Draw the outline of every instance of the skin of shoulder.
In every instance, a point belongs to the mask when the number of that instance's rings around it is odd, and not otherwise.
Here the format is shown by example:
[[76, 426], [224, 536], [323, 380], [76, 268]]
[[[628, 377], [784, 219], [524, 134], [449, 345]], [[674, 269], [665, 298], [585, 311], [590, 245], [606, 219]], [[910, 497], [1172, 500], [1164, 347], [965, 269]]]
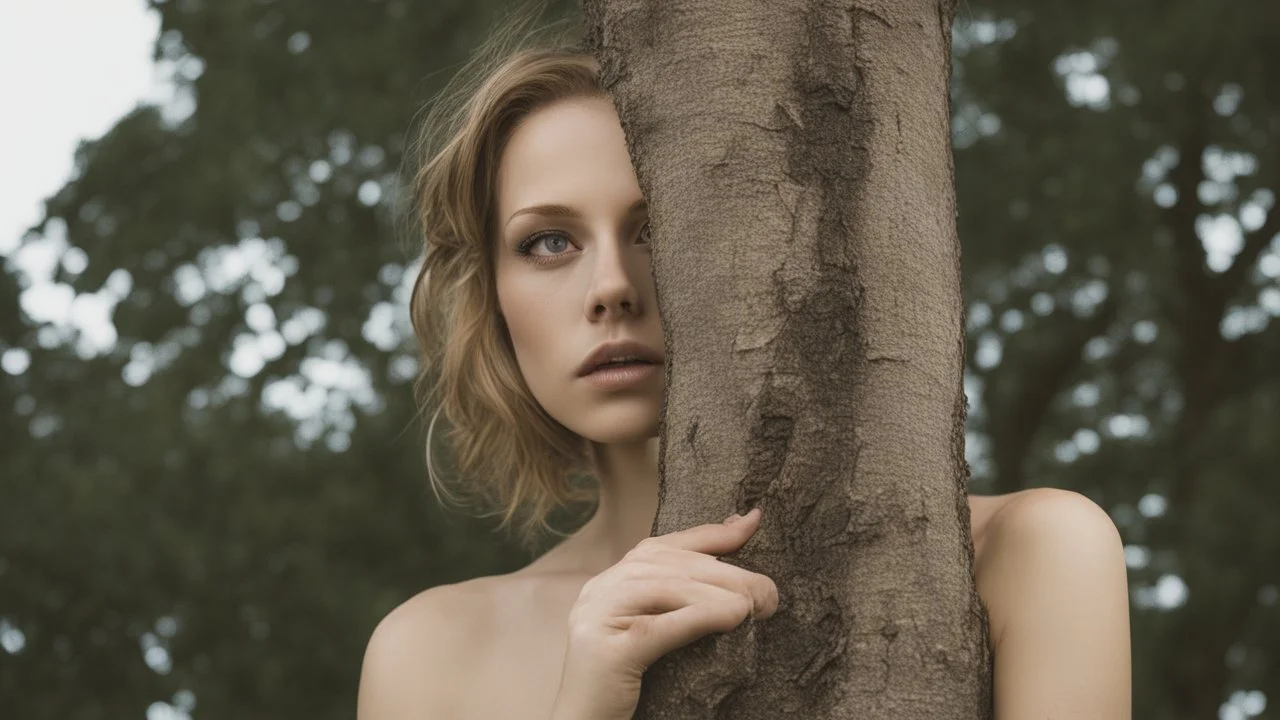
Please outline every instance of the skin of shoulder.
[[1106, 511], [1080, 493], [1040, 487], [1012, 495], [990, 520], [988, 544], [978, 572], [979, 591], [988, 606], [994, 655], [995, 718], [1052, 718], [1056, 720], [1128, 720], [1131, 716], [1131, 663], [1128, 586], [1121, 535]]
[[399, 720], [455, 716], [454, 695], [459, 679], [457, 669], [467, 666], [460, 654], [475, 646], [485, 629], [484, 612], [490, 594], [484, 591], [484, 578], [427, 589], [407, 600], [381, 620], [370, 637], [363, 660], [358, 695], [357, 720]]
[[[1006, 495], [987, 523], [986, 548], [978, 560], [978, 588], [988, 608], [995, 663], [995, 719], [1045, 717], [1057, 720], [1128, 720], [1131, 716], [1131, 685], [1127, 574], [1119, 532], [1105, 511], [1083, 495], [1047, 487]], [[426, 589], [392, 611], [376, 626], [367, 647], [361, 672], [357, 720], [388, 720], [455, 716], [459, 669], [469, 666], [462, 655], [488, 635], [494, 577]]]

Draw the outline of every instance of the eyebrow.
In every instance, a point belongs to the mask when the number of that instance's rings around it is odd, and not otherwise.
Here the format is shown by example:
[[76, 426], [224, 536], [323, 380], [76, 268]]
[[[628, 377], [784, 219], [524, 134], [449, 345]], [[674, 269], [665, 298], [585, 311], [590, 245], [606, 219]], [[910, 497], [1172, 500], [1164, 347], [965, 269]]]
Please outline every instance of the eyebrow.
[[[523, 208], [512, 213], [508, 220], [507, 225], [518, 216], [528, 214], [533, 214], [551, 217], [581, 218], [581, 213], [569, 206], [558, 204], [543, 204]], [[646, 199], [642, 198], [633, 203], [627, 210], [625, 214], [629, 217], [647, 209]]]

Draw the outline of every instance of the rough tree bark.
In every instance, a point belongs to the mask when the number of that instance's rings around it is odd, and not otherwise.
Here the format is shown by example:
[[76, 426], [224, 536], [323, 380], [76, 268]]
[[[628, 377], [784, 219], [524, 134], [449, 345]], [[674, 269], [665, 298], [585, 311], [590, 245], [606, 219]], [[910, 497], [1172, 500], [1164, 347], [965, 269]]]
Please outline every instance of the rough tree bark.
[[783, 606], [772, 619], [704, 639], [659, 661], [647, 673], [637, 718], [977, 718], [990, 716], [991, 670], [986, 614], [975, 589], [964, 455], [963, 324], [949, 119], [950, 40], [954, 0], [584, 0], [589, 41], [621, 118], [642, 189], [650, 202], [654, 271], [668, 357], [660, 452], [661, 500], [653, 531], [657, 535], [763, 505], [763, 526], [741, 552], [726, 559], [772, 576], [780, 588]]

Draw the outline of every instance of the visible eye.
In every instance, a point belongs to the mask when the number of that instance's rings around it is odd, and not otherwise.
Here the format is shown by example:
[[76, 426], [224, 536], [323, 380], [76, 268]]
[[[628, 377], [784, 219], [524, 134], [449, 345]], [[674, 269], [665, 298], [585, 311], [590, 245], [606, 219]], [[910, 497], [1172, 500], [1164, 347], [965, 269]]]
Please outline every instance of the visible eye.
[[[533, 262], [548, 262], [553, 260], [557, 257], [566, 253], [572, 246], [565, 234], [557, 231], [545, 231], [531, 235], [520, 242], [515, 251]], [[533, 254], [532, 249], [535, 245], [545, 240], [549, 242], [544, 243], [548, 250], [552, 250], [552, 254], [548, 255], [538, 254]]]
[[650, 230], [650, 226], [647, 221], [642, 227], [639, 235], [640, 239], [647, 244], [651, 243]]

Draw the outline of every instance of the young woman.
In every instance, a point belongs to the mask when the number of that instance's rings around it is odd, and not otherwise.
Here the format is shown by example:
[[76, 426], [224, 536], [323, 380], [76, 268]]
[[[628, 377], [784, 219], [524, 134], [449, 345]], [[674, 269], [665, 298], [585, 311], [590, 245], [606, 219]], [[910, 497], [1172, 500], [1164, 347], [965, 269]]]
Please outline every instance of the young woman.
[[[363, 662], [358, 717], [362, 720], [625, 720], [632, 717], [643, 671], [660, 656], [709, 633], [729, 631], [750, 616], [766, 620], [777, 609], [778, 593], [771, 579], [717, 559], [743, 545], [769, 515], [767, 507], [737, 518], [646, 540], [657, 509], [657, 420], [663, 394], [663, 339], [651, 274], [644, 203], [615, 110], [598, 85], [594, 60], [567, 49], [510, 52], [496, 67], [486, 68], [479, 86], [454, 95], [456, 108], [429, 115], [424, 164], [415, 178], [417, 208], [425, 236], [426, 256], [412, 299], [412, 317], [426, 360], [421, 386], [454, 426], [450, 438], [460, 472], [504, 510], [504, 525], [525, 511], [521, 537], [529, 539], [551, 509], [582, 495], [571, 474], [594, 478], [599, 507], [584, 526], [518, 572], [427, 589], [390, 613], [374, 631]], [[1130, 717], [1130, 654], [1126, 571], [1119, 534], [1105, 511], [1077, 493], [1038, 488], [1004, 496], [970, 496], [977, 588], [989, 611], [997, 719], [1118, 720]], [[588, 372], [601, 361], [625, 361], [605, 374]]]

